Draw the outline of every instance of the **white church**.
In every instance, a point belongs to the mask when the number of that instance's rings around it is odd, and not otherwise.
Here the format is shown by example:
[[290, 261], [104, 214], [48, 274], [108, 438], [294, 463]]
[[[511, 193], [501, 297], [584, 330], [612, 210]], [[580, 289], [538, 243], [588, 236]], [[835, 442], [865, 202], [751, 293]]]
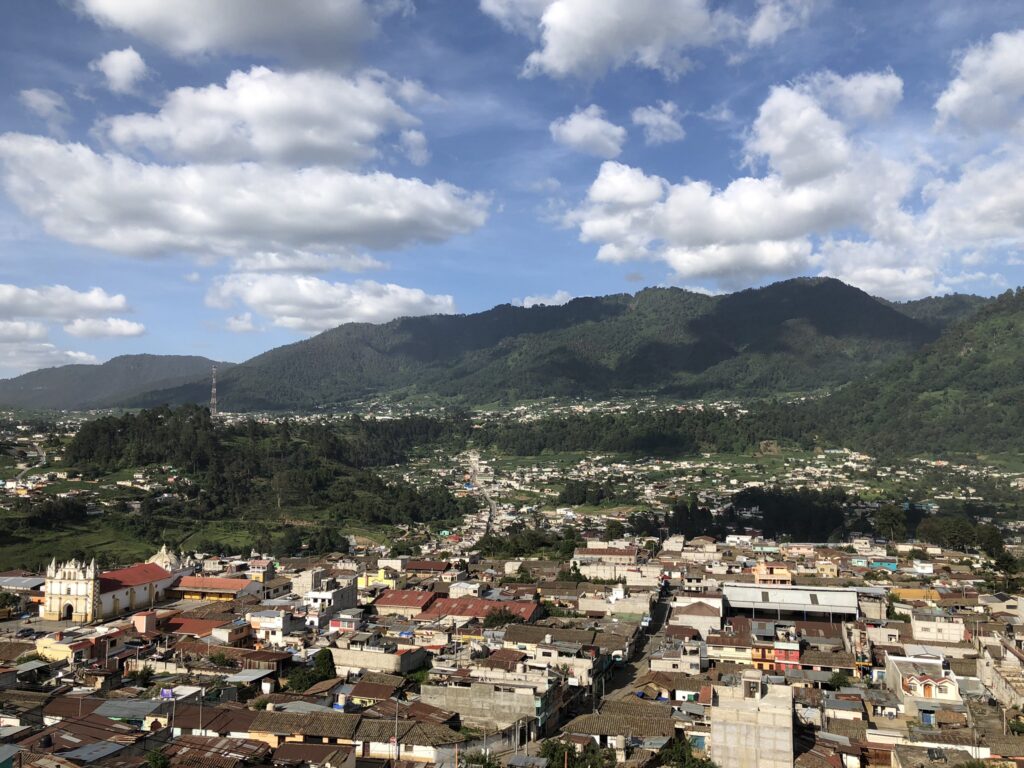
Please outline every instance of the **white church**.
[[117, 570], [98, 572], [94, 561], [87, 563], [74, 560], [58, 564], [55, 558], [48, 567], [44, 587], [45, 599], [40, 608], [40, 618], [57, 621], [62, 620], [81, 624], [112, 618], [134, 611], [146, 609], [163, 600], [168, 590], [181, 576], [195, 573], [195, 563], [191, 558], [183, 559], [171, 552], [165, 546], [146, 562]]

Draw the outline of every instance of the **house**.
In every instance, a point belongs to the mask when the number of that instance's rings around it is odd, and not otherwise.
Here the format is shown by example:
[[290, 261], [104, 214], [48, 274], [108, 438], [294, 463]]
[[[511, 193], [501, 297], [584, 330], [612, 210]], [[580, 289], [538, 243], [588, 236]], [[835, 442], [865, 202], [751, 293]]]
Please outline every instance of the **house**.
[[338, 677], [365, 670], [369, 670], [394, 674], [406, 675], [425, 665], [428, 659], [428, 655], [425, 649], [415, 646], [399, 645], [383, 638], [379, 633], [356, 632], [344, 635], [336, 641], [336, 646], [330, 648]]
[[373, 607], [378, 616], [398, 616], [409, 619], [422, 613], [428, 609], [438, 597], [438, 593], [421, 590], [407, 589], [401, 590], [389, 589], [380, 594], [373, 603]]
[[414, 617], [419, 622], [439, 622], [443, 624], [462, 624], [474, 619], [485, 620], [488, 615], [497, 611], [508, 611], [524, 623], [531, 623], [541, 616], [542, 610], [538, 603], [532, 601], [514, 600], [502, 601], [468, 597], [461, 598], [439, 598], [430, 604], [429, 608]]
[[887, 654], [885, 666], [885, 684], [888, 689], [893, 691], [909, 716], [916, 716], [920, 713], [922, 722], [927, 726], [935, 723], [935, 712], [945, 704], [961, 704], [962, 700], [956, 676], [952, 671], [945, 669], [941, 658], [921, 656], [915, 657], [905, 657]]
[[262, 598], [262, 585], [258, 582], [249, 579], [199, 576], [185, 576], [169, 591], [178, 599], [212, 601], [226, 601], [235, 600], [244, 595], [254, 595]]
[[757, 585], [780, 585], [785, 586], [793, 584], [793, 575], [787, 564], [782, 562], [759, 562], [753, 567], [754, 583]]

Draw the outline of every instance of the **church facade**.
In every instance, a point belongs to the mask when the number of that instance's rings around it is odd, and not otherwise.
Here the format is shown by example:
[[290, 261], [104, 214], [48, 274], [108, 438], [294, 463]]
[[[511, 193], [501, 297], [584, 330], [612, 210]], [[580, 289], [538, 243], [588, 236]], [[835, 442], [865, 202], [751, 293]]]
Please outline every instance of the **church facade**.
[[45, 599], [40, 608], [40, 615], [43, 619], [83, 624], [112, 618], [135, 611], [148, 609], [166, 598], [168, 591], [181, 576], [193, 572], [194, 566], [191, 560], [183, 560], [170, 552], [165, 547], [147, 562], [117, 570], [98, 572], [94, 559], [89, 564], [75, 560], [58, 564], [55, 559], [48, 565], [44, 587]]

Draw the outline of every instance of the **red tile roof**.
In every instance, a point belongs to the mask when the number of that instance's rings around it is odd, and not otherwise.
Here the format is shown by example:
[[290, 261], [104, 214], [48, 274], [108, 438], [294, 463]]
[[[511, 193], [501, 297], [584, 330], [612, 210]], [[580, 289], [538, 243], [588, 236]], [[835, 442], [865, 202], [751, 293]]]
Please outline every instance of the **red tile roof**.
[[406, 607], [424, 609], [437, 598], [437, 594], [432, 592], [411, 589], [401, 590], [389, 590], [384, 591], [373, 603], [376, 607]]
[[528, 623], [535, 618], [540, 610], [539, 606], [531, 601], [497, 601], [471, 597], [460, 598], [441, 598], [435, 601], [428, 610], [414, 617], [419, 620], [429, 621], [449, 616], [464, 617], [472, 617], [482, 619], [492, 612], [504, 609], [509, 611]]
[[450, 564], [443, 561], [419, 560], [409, 560], [404, 568], [408, 571], [444, 571], [450, 569]]
[[109, 592], [121, 588], [143, 585], [170, 578], [171, 574], [160, 566], [152, 563], [136, 564], [127, 568], [105, 572], [100, 575], [100, 586], [101, 592]]

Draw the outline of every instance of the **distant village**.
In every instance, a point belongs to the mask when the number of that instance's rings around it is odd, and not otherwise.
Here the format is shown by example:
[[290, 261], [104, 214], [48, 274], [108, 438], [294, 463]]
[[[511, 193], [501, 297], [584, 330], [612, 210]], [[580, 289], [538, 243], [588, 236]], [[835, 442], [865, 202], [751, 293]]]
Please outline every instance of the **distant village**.
[[[606, 456], [529, 458], [428, 454], [390, 471], [413, 485], [441, 484], [478, 502], [459, 526], [404, 531], [400, 539], [380, 543], [350, 534], [346, 552], [284, 557], [253, 551], [246, 557], [162, 548], [143, 562], [104, 569], [93, 558], [51, 561], [45, 569], [0, 572], [0, 767], [313, 766], [354, 768], [498, 766], [558, 768], [602, 765], [843, 768], [951, 766], [974, 760], [1001, 766], [1024, 762], [1024, 597], [999, 587], [998, 567], [982, 550], [955, 550], [927, 541], [886, 540], [864, 533], [825, 543], [765, 537], [757, 509], [740, 509], [734, 531], [721, 537], [676, 535], [666, 527], [671, 499], [692, 495], [717, 516], [744, 487], [843, 488], [867, 510], [879, 488], [928, 488], [922, 514], [933, 514], [942, 500], [983, 500], [988, 488], [1011, 494], [1024, 490], [1021, 474], [982, 465], [916, 460], [895, 467], [847, 450], [775, 455], [770, 447], [758, 458], [703, 456], [682, 460]], [[192, 481], [171, 466], [141, 468], [117, 478], [89, 478], [61, 468], [45, 434], [8, 434], [17, 456], [4, 485], [8, 498], [79, 497], [98, 516], [129, 491], [174, 496]], [[527, 527], [576, 542], [561, 559], [537, 554], [503, 558], [486, 555], [484, 542], [516, 536]], [[562, 503], [558, 494], [569, 480], [610, 485], [620, 496], [610, 505]], [[630, 515], [645, 509], [658, 523], [649, 536], [630, 532]], [[1002, 520], [999, 529], [1016, 552], [1019, 523]]]

